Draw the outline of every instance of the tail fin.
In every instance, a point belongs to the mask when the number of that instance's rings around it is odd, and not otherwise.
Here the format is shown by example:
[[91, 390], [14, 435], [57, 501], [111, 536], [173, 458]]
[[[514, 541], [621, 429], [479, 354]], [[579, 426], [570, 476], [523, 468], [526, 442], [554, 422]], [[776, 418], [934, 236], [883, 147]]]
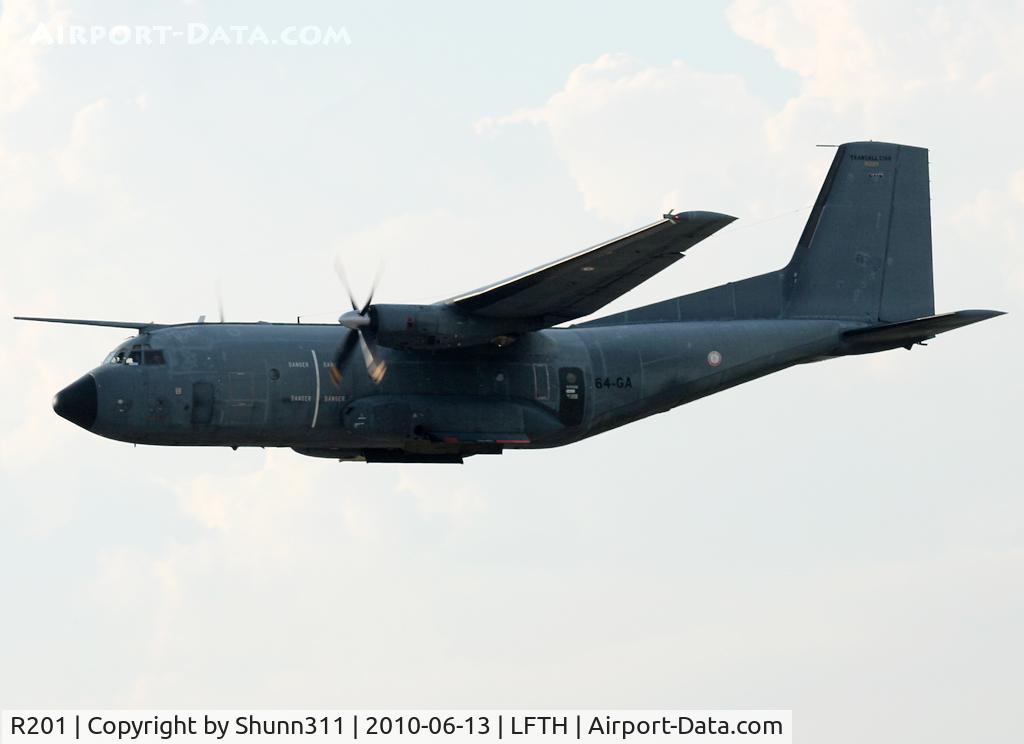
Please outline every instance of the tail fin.
[[[934, 318], [934, 302], [927, 149], [881, 142], [857, 142], [840, 145], [790, 262], [782, 269], [591, 321], [582, 325], [609, 325], [669, 321], [802, 318], [850, 320], [870, 324], [890, 324], [881, 336], [851, 337], [845, 341], [852, 354], [890, 342], [900, 346], [991, 316], [992, 311], [970, 311]], [[928, 323], [909, 326], [901, 322], [918, 319]]]
[[933, 315], [934, 309], [928, 166], [927, 149], [881, 142], [858, 142], [840, 145], [783, 279], [782, 317], [831, 317], [873, 322], [891, 322]]

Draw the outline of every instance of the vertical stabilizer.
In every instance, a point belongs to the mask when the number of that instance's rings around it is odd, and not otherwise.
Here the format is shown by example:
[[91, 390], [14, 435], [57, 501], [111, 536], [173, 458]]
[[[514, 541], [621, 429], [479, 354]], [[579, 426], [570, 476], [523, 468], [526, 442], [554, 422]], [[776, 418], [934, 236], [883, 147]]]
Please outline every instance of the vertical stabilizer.
[[798, 318], [846, 318], [869, 322], [906, 320], [934, 314], [928, 164], [927, 149], [880, 142], [859, 142], [840, 145], [783, 279], [783, 316]]

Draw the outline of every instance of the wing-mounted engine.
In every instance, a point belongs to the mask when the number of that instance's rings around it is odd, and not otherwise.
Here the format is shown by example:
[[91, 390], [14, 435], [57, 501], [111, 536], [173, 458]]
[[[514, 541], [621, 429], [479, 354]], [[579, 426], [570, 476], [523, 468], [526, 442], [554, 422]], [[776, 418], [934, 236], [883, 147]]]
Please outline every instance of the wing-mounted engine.
[[443, 350], [492, 344], [504, 346], [524, 333], [557, 325], [591, 314], [683, 257], [685, 251], [735, 220], [732, 216], [710, 212], [666, 213], [661, 220], [633, 232], [489, 286], [430, 305], [373, 304], [376, 278], [365, 303], [358, 304], [340, 262], [336, 267], [347, 292], [351, 308], [339, 317], [339, 323], [349, 331], [341, 337], [332, 367], [342, 371], [348, 358], [359, 349], [371, 381], [380, 384], [386, 373], [386, 361], [374, 351], [377, 345], [406, 350]]
[[370, 327], [379, 345], [397, 349], [428, 350], [448, 349], [491, 344], [502, 346], [512, 342], [518, 334], [543, 326], [542, 322], [533, 324], [521, 319], [514, 320], [483, 317], [463, 312], [455, 306], [438, 304], [430, 305], [378, 304], [369, 309]]

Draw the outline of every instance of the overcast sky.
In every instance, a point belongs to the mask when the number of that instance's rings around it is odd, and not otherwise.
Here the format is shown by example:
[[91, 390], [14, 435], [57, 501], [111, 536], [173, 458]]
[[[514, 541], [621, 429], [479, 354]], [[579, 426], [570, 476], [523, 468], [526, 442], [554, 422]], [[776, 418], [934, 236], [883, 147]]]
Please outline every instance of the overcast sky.
[[[791, 708], [802, 742], [1017, 741], [1024, 661], [1024, 506], [1019, 478], [1024, 367], [1024, 157], [1021, 153], [1024, 7], [1020, 2], [923, 4], [878, 2], [590, 3], [163, 3], [2, 0], [0, 29], [0, 313], [182, 322], [216, 313], [219, 281], [229, 320], [331, 320], [347, 304], [331, 266], [342, 255], [356, 287], [368, 285], [380, 257], [388, 262], [378, 301], [432, 301], [497, 280], [654, 220], [668, 208], [725, 211], [741, 219], [608, 309], [608, 313], [780, 267], [789, 257], [834, 151], [814, 146], [870, 138], [930, 147], [937, 311], [992, 307], [1012, 314], [938, 338], [926, 347], [796, 368], [563, 449], [471, 458], [464, 467], [341, 464], [279, 451], [133, 447], [92, 436], [51, 412], [52, 393], [97, 364], [125, 335], [119, 330], [0, 323], [0, 707], [475, 707], [617, 707]], [[39, 44], [39, 23], [51, 32], [77, 25], [259, 26], [271, 38], [289, 26], [344, 29], [350, 44]]]

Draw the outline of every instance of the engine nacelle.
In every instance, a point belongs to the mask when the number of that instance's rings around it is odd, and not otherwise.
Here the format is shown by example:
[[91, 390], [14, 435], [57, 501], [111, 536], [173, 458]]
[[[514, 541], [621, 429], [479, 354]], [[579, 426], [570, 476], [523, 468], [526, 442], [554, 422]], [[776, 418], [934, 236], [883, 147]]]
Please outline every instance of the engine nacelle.
[[530, 329], [507, 319], [482, 318], [464, 313], [449, 305], [416, 305], [383, 304], [372, 306], [370, 310], [371, 327], [374, 332], [377, 343], [391, 348], [424, 350], [452, 348], [489, 344], [504, 345], [513, 341], [516, 334]]

